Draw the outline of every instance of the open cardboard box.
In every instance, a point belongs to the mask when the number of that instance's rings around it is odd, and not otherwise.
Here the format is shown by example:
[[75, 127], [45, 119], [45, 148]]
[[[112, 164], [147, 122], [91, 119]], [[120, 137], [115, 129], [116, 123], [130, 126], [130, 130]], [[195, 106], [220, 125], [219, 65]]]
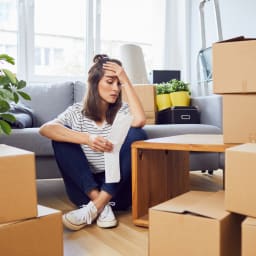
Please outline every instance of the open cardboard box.
[[256, 116], [254, 112], [256, 108], [256, 94], [224, 94], [223, 97], [223, 139], [224, 143], [241, 143], [256, 142]]
[[227, 93], [256, 93], [256, 74], [255, 70], [256, 62], [256, 39], [249, 38], [245, 38], [242, 36], [235, 38], [218, 42], [213, 44], [213, 92], [222, 94]]
[[[146, 123], [149, 124], [155, 124], [156, 122], [156, 114], [157, 110], [156, 103], [156, 90], [155, 85], [151, 84], [136, 84], [135, 83], [134, 88], [143, 106], [145, 112], [146, 118]], [[122, 90], [122, 97], [124, 101], [127, 101], [127, 97], [123, 88]]]
[[36, 189], [35, 166], [35, 156], [33, 152], [28, 151], [6, 145], [0, 143], [0, 223], [6, 223], [6, 222], [35, 217], [37, 216], [37, 193]]
[[242, 256], [255, 256], [256, 254], [256, 248], [255, 244], [256, 238], [256, 218], [252, 218], [248, 217], [242, 222]]
[[240, 215], [231, 213], [224, 210], [224, 191], [216, 192], [191, 191], [174, 198], [149, 209], [149, 252], [151, 256], [154, 255], [205, 256], [225, 256], [230, 255], [235, 256], [239, 256], [241, 251], [241, 223], [244, 217]]
[[38, 216], [34, 218], [12, 222], [0, 225], [0, 255], [7, 256], [49, 256], [47, 255], [62, 256], [63, 254], [63, 230], [61, 212], [57, 210], [42, 206], [38, 205]]
[[256, 194], [256, 188], [255, 184], [256, 176], [256, 143], [248, 143], [228, 148], [225, 154], [225, 208], [226, 210], [253, 217], [256, 217], [256, 206], [255, 202]]

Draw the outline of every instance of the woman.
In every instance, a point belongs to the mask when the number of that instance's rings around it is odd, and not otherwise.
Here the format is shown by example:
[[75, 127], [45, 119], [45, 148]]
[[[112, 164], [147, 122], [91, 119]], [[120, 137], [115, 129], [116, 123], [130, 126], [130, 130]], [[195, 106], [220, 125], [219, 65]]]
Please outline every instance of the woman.
[[[146, 139], [146, 134], [141, 128], [145, 123], [145, 113], [132, 85], [120, 61], [113, 59], [109, 59], [107, 55], [95, 55], [94, 62], [88, 73], [88, 89], [87, 94], [83, 103], [76, 103], [68, 108], [55, 119], [43, 125], [40, 129], [40, 134], [51, 139], [53, 146], [57, 163], [62, 175], [67, 193], [71, 201], [80, 208], [69, 212], [63, 215], [63, 222], [66, 227], [72, 230], [79, 230], [97, 219], [97, 226], [104, 228], [113, 227], [117, 225], [117, 221], [112, 210], [111, 205], [118, 210], [123, 210], [128, 208], [131, 204], [131, 150], [130, 146], [133, 141]], [[113, 145], [108, 138], [114, 120], [117, 113], [126, 113], [128, 110], [132, 116], [132, 123], [130, 128], [119, 153], [121, 178], [119, 182], [113, 183], [105, 183], [104, 153], [113, 151]], [[122, 102], [121, 97], [121, 87], [124, 90], [128, 98], [127, 103]]]

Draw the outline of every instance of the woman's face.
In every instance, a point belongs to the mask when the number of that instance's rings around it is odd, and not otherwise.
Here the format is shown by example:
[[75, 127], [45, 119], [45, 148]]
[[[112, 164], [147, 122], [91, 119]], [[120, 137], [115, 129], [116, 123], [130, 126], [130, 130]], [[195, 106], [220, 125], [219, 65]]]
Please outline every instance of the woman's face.
[[99, 82], [98, 87], [98, 91], [101, 98], [104, 103], [110, 103], [108, 104], [115, 103], [119, 95], [121, 88], [121, 86], [117, 77], [115, 75], [114, 77], [114, 72], [106, 70], [105, 70], [104, 74], [100, 81]]

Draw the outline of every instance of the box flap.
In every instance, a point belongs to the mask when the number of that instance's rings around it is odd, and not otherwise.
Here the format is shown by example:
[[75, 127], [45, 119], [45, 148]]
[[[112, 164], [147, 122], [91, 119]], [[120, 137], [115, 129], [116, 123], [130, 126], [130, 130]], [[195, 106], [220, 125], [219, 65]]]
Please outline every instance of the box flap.
[[234, 42], [243, 41], [256, 40], [256, 38], [246, 38], [243, 36], [240, 36], [232, 38], [229, 39], [216, 42], [216, 44], [221, 43]]
[[236, 151], [241, 152], [252, 153], [256, 153], [256, 143], [247, 143], [243, 144], [231, 147], [225, 150], [228, 151]]
[[245, 225], [256, 226], [256, 218], [248, 217], [243, 221], [243, 225]]
[[0, 157], [5, 157], [21, 155], [30, 154], [34, 155], [34, 152], [29, 151], [18, 148], [11, 146], [3, 144], [0, 144]]
[[182, 195], [170, 200], [156, 206], [152, 207], [153, 210], [165, 211], [170, 212], [182, 214], [182, 213], [187, 214], [198, 215], [210, 218], [217, 219], [221, 219], [230, 214], [224, 210], [224, 191], [214, 192], [191, 191]]
[[[36, 218], [41, 218], [52, 214], [60, 214], [61, 212], [61, 211], [51, 208], [40, 205], [37, 205], [38, 210], [38, 214]], [[9, 225], [12, 225], [18, 223], [35, 219], [35, 218], [28, 218], [26, 219], [18, 220], [5, 223], [0, 224], [0, 229], [5, 227]]]
[[51, 208], [40, 205], [36, 206], [38, 207], [38, 217], [43, 217], [51, 214], [60, 213], [61, 211]]
[[168, 211], [172, 212], [183, 213], [187, 211], [188, 207], [189, 207], [194, 204], [201, 200], [203, 198], [205, 198], [213, 194], [214, 192], [193, 191], [192, 191], [190, 191], [174, 198], [157, 205], [151, 208], [152, 209], [162, 211]]

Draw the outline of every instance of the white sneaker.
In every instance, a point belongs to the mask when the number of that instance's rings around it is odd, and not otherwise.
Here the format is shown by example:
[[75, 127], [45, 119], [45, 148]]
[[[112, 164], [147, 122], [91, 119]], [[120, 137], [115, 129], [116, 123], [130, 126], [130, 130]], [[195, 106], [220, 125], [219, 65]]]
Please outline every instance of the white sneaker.
[[84, 227], [89, 224], [90, 224], [96, 219], [97, 215], [97, 210], [93, 202], [91, 200], [88, 204], [79, 209], [71, 211], [67, 213], [62, 216], [62, 219], [64, 226], [72, 230], [78, 230]]
[[97, 225], [102, 228], [108, 228], [115, 227], [117, 225], [117, 221], [110, 205], [108, 203], [104, 208], [102, 212], [100, 213], [98, 218], [97, 221]]

